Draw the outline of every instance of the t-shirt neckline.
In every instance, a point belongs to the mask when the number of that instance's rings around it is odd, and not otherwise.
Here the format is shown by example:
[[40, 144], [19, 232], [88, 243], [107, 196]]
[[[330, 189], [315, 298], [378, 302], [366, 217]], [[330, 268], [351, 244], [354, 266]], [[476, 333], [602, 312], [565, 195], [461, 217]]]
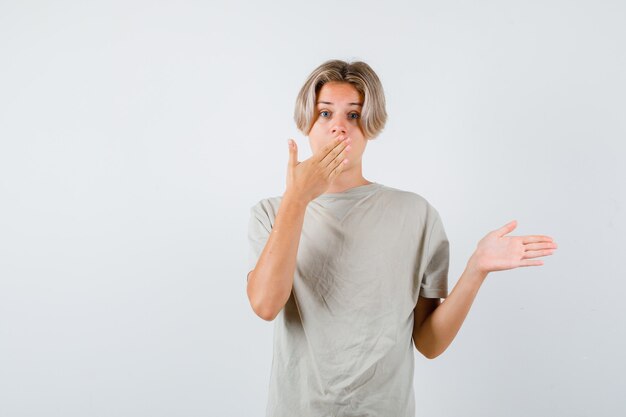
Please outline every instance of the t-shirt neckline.
[[322, 194], [317, 197], [319, 199], [325, 199], [332, 198], [345, 197], [360, 196], [368, 193], [382, 186], [382, 184], [375, 182], [371, 182], [370, 184], [366, 184], [350, 188], [341, 192], [331, 193], [326, 193]]

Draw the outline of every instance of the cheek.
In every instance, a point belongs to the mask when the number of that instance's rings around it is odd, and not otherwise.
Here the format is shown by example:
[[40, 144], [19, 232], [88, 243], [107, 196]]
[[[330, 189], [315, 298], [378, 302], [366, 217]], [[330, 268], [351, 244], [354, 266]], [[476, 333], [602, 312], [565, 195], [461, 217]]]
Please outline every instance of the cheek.
[[354, 150], [353, 154], [361, 156], [365, 151], [366, 145], [364, 139], [360, 139], [360, 140], [356, 142], [356, 143], [351, 149], [351, 151]]
[[311, 127], [309, 134], [309, 136], [314, 137], [312, 136], [316, 137], [320, 136], [321, 128], [320, 124], [317, 122], [315, 122]]
[[318, 117], [313, 121], [313, 125], [312, 123], [313, 128], [317, 127], [323, 124], [325, 120], [325, 119]]
[[324, 139], [316, 135], [315, 136], [315, 132], [311, 131], [309, 135], [309, 142], [312, 153], [318, 153], [327, 143]]

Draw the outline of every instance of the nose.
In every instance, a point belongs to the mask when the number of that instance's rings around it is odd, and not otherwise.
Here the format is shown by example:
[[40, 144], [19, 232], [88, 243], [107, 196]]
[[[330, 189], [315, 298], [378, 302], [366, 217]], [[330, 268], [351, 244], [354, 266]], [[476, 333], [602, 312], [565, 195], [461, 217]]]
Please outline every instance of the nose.
[[344, 134], [344, 136], [347, 132], [347, 130], [344, 125], [338, 124], [334, 126], [333, 127], [331, 131], [333, 135], [340, 135]]

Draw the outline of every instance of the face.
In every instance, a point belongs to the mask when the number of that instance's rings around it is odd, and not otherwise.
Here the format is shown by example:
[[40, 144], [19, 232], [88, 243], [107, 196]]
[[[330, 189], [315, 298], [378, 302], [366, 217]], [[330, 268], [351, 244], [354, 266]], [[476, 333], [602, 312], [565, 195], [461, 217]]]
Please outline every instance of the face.
[[367, 143], [361, 128], [360, 121], [363, 98], [352, 84], [345, 82], [337, 82], [333, 81], [324, 84], [318, 94], [316, 106], [316, 112], [313, 125], [308, 135], [312, 152], [316, 153], [323, 147], [334, 140], [337, 136], [344, 135], [351, 138], [351, 146], [348, 152], [348, 164], [344, 170], [361, 163], [361, 158]]

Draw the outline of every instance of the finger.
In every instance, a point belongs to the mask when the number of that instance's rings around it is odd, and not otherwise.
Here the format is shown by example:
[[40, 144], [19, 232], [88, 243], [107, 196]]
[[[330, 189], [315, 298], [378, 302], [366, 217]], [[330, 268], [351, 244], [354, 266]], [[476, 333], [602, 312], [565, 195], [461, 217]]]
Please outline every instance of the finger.
[[343, 136], [338, 136], [332, 141], [327, 144], [320, 149], [317, 154], [314, 154], [313, 157], [316, 161], [320, 161], [335, 147], [339, 145], [342, 141]]
[[333, 164], [336, 164], [334, 168], [330, 173], [329, 176], [329, 180], [332, 182], [334, 178], [338, 176], [344, 169], [346, 166], [348, 162], [347, 158], [342, 159], [336, 158], [333, 162]]
[[518, 266], [520, 267], [535, 266], [540, 266], [544, 265], [544, 262], [540, 260], [521, 260]]
[[[349, 150], [351, 149], [351, 145], [344, 141], [345, 146], [335, 148], [327, 157], [333, 157], [333, 159], [328, 161], [327, 167], [331, 170], [335, 168], [336, 164], [344, 160], [348, 155]], [[334, 155], [336, 151], [340, 152]], [[327, 161], [323, 160], [322, 164]]]
[[546, 249], [544, 250], [543, 250], [526, 251], [523, 256], [522, 259], [527, 259], [534, 258], [542, 256], [549, 256], [553, 254], [554, 250], [555, 249]]
[[[335, 153], [335, 155], [341, 151], [345, 146], [344, 144], [347, 137], [342, 135], [336, 138], [328, 144], [323, 147], [315, 157], [318, 162], [323, 161], [334, 151], [339, 147], [341, 149]], [[329, 160], [326, 160], [324, 166], [326, 166]]]
[[339, 157], [350, 144], [349, 142], [349, 138], [342, 141], [342, 143], [335, 147], [319, 162], [322, 167], [334, 169], [333, 160]]
[[297, 165], [297, 146], [296, 142], [292, 139], [291, 138], [288, 140], [289, 152], [289, 166], [293, 166]]
[[498, 229], [497, 230], [497, 235], [501, 237], [509, 233], [516, 228], [517, 224], [517, 220], [512, 220], [512, 221], [508, 223], [502, 227]]
[[556, 243], [552, 242], [540, 242], [538, 243], [530, 243], [524, 244], [524, 247], [526, 251], [533, 250], [552, 249], [556, 249], [558, 247]]
[[[329, 176], [334, 169], [345, 161], [348, 157], [349, 150], [351, 149], [351, 144], [347, 144], [333, 159], [329, 161], [328, 165], [326, 167], [326, 174]], [[342, 166], [341, 169], [343, 170], [346, 166]], [[335, 151], [334, 149], [333, 152], [328, 155], [332, 155]], [[321, 162], [322, 165], [325, 162]]]
[[553, 238], [549, 236], [543, 235], [530, 235], [526, 236], [522, 236], [522, 242], [525, 244], [529, 243], [546, 242], [554, 242]]

